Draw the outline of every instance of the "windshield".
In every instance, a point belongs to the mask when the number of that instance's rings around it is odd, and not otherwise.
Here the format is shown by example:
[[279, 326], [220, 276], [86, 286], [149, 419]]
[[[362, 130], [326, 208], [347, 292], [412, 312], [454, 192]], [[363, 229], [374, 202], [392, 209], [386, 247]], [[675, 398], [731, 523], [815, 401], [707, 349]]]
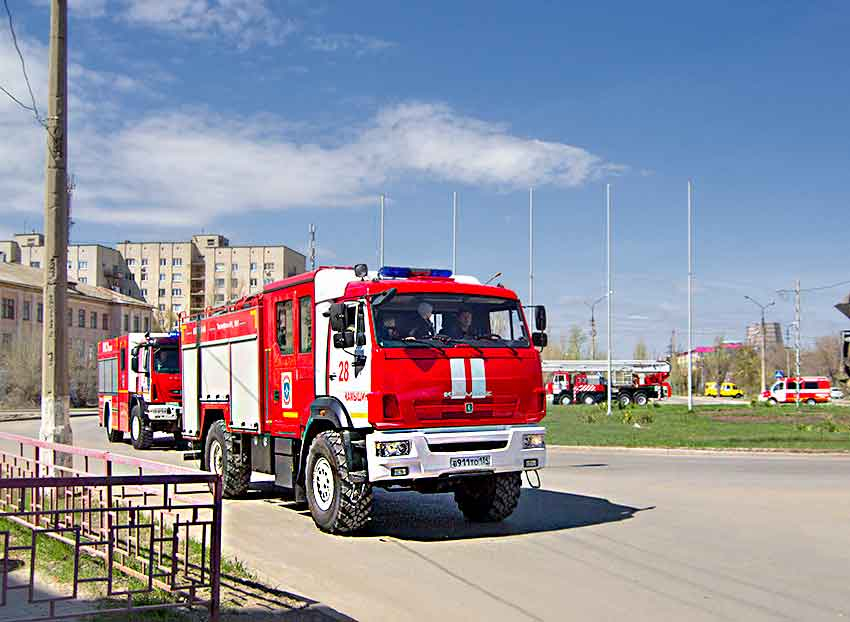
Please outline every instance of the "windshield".
[[177, 348], [171, 347], [161, 347], [154, 350], [153, 361], [153, 371], [157, 373], [179, 373], [179, 356]]
[[378, 341], [383, 347], [415, 347], [424, 343], [439, 347], [452, 347], [458, 343], [469, 343], [477, 347], [528, 347], [529, 340], [518, 302], [502, 298], [441, 293], [399, 294], [372, 309]]

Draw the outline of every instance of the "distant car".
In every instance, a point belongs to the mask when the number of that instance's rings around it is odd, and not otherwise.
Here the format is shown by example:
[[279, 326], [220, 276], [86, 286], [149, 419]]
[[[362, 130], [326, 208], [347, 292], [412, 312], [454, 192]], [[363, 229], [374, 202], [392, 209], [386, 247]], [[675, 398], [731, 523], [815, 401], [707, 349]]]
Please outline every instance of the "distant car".
[[[744, 396], [744, 392], [734, 383], [730, 382], [722, 382], [720, 388], [719, 397], [725, 397], [740, 398]], [[709, 397], [718, 397], [717, 382], [706, 382], [705, 385], [704, 396]]]
[[836, 387], [831, 387], [830, 391], [830, 395], [831, 399], [840, 399], [844, 398], [844, 394], [842, 390], [840, 388]]

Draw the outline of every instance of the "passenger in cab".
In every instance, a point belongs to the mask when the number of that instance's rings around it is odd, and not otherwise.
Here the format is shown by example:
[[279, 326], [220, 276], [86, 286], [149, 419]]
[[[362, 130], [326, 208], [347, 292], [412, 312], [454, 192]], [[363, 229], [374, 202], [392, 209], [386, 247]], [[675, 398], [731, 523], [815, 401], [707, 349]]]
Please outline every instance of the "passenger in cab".
[[453, 323], [440, 332], [456, 339], [467, 339], [473, 337], [472, 331], [473, 319], [472, 311], [464, 308], [459, 311]]
[[397, 326], [395, 317], [385, 317], [382, 324], [383, 332], [382, 338], [385, 340], [395, 340], [400, 339], [400, 334]]
[[433, 313], [433, 307], [430, 303], [422, 301], [417, 308], [417, 313], [411, 324], [410, 328], [408, 332], [408, 337], [418, 339], [432, 337], [434, 334], [434, 327], [431, 321]]

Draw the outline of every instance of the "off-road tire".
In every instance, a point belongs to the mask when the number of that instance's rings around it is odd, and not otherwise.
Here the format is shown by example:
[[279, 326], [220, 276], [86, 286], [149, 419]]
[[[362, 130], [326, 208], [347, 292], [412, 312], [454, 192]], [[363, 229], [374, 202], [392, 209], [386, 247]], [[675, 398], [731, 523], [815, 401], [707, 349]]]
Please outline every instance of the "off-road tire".
[[501, 473], [486, 476], [472, 477], [465, 481], [460, 482], [454, 493], [455, 502], [468, 521], [475, 522], [499, 522], [511, 515], [517, 507], [521, 492], [521, 472]]
[[112, 421], [112, 410], [110, 406], [106, 404], [105, 408], [104, 425], [106, 429], [107, 436], [109, 443], [115, 443], [123, 441], [124, 437], [124, 433], [119, 430], [111, 429]]
[[632, 404], [632, 396], [627, 393], [622, 393], [617, 399], [621, 407], [626, 407]]
[[587, 394], [582, 397], [582, 402], [587, 405], [592, 405], [597, 403], [596, 397], [591, 394]]
[[[365, 527], [371, 517], [373, 496], [371, 483], [364, 477], [353, 477], [349, 467], [342, 437], [338, 431], [326, 431], [317, 435], [310, 446], [305, 475], [305, 480], [307, 503], [314, 521], [321, 530], [331, 533], [347, 534], [355, 532]], [[330, 466], [333, 482], [331, 494], [324, 502], [329, 502], [327, 509], [320, 507], [320, 491], [315, 490], [314, 475], [317, 463], [323, 463]]]
[[[140, 404], [136, 403], [131, 410], [130, 425], [130, 434], [133, 447], [138, 450], [144, 450], [151, 447], [153, 439], [153, 432], [145, 423]], [[138, 433], [134, 433], [134, 430], [138, 430]]]
[[570, 393], [564, 392], [559, 396], [559, 402], [557, 402], [561, 405], [567, 405], [571, 404], [571, 398], [569, 394]]
[[646, 406], [649, 401], [648, 397], [645, 393], [641, 392], [635, 393], [633, 398], [636, 405], [639, 406]]
[[[226, 498], [237, 498], [243, 496], [247, 491], [250, 483], [251, 471], [250, 455], [237, 445], [235, 435], [227, 430], [225, 422], [219, 418], [211, 424], [204, 443], [204, 466], [207, 471], [220, 474], [222, 478], [222, 495]], [[214, 464], [214, 460], [211, 453], [217, 444], [221, 451], [220, 473]]]

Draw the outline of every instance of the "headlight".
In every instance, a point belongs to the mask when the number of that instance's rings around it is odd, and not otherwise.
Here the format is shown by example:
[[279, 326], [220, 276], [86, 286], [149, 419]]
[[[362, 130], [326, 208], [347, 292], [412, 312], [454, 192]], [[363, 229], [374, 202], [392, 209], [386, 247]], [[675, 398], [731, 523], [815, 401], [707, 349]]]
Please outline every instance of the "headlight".
[[523, 449], [536, 449], [545, 447], [545, 434], [523, 434]]
[[411, 452], [411, 440], [401, 440], [399, 441], [379, 441], [375, 443], [377, 456], [386, 458], [391, 457], [396, 457], [409, 455]]

